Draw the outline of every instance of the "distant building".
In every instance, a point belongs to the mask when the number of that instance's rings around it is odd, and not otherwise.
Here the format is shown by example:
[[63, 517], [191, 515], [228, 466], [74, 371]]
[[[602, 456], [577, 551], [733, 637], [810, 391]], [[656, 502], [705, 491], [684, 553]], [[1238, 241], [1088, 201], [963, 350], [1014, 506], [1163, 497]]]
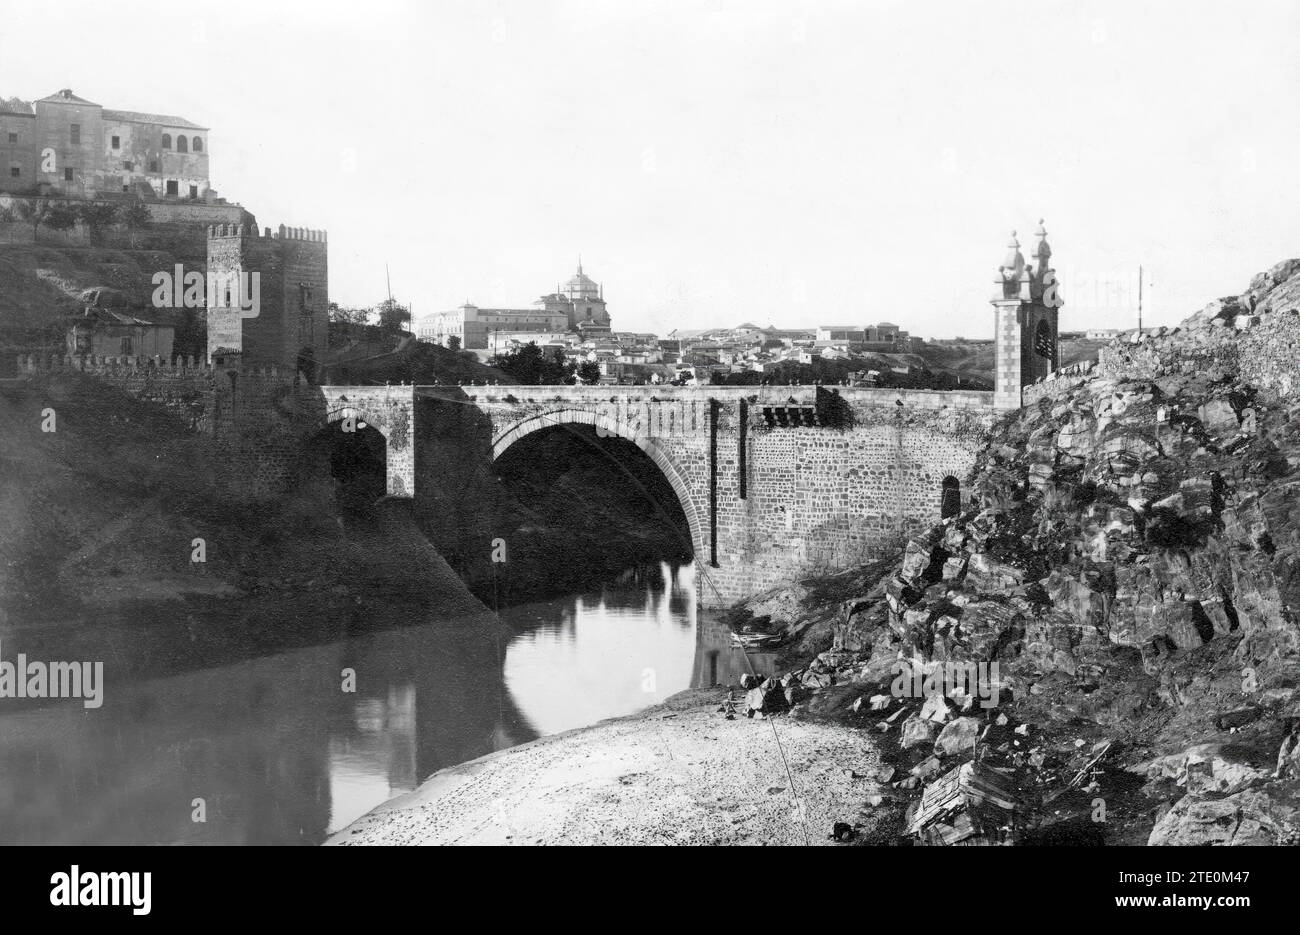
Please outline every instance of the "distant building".
[[[1090, 340], [1111, 340], [1121, 333], [1121, 329], [1108, 328], [1110, 329], [1090, 329], [1085, 332], [1085, 337]], [[1063, 334], [1062, 337], [1067, 336]]]
[[810, 341], [815, 339], [817, 334], [816, 329], [778, 329], [770, 326], [760, 330], [766, 340], [801, 341]]
[[540, 297], [531, 308], [481, 308], [469, 303], [450, 311], [434, 313], [421, 319], [416, 330], [418, 339], [446, 346], [454, 336], [464, 349], [486, 349], [495, 342], [494, 335], [500, 333], [514, 335], [530, 333], [546, 334], [569, 331], [586, 337], [610, 333], [610, 319], [603, 295], [603, 287], [585, 275], [580, 261], [575, 275], [553, 292]]
[[169, 362], [173, 351], [174, 331], [173, 325], [136, 317], [124, 296], [111, 289], [86, 291], [81, 298], [86, 302], [81, 314], [71, 320], [67, 333], [67, 354], [77, 357], [157, 357]]
[[897, 325], [886, 321], [873, 326], [837, 325], [820, 325], [816, 332], [815, 341], [822, 342], [862, 344], [897, 345], [895, 349], [902, 350], [910, 349], [910, 339], [907, 331], [902, 331]]
[[861, 343], [867, 340], [865, 329], [859, 326], [843, 325], [823, 325], [818, 327], [815, 339], [819, 341], [826, 341], [852, 343]]
[[14, 98], [0, 100], [0, 192], [69, 195], [91, 197], [106, 193], [133, 193], [153, 199], [205, 200], [209, 194], [208, 129], [180, 116], [107, 109], [66, 89], [31, 103]]

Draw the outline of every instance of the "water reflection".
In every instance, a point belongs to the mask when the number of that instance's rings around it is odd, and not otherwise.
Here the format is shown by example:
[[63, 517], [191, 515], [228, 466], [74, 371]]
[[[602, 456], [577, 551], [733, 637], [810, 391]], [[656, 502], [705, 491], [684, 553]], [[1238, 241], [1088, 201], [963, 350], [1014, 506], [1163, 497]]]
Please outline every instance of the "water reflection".
[[[770, 670], [771, 654], [752, 654], [748, 664], [724, 625], [696, 610], [694, 568], [664, 565], [630, 572], [596, 591], [502, 610], [503, 631], [479, 621], [427, 622], [313, 647], [287, 650], [219, 666], [119, 684], [107, 665], [104, 707], [87, 711], [77, 702], [19, 708], [0, 700], [0, 843], [315, 843], [391, 796], [408, 790], [439, 769], [548, 734], [639, 710], [685, 688], [736, 683], [743, 672]], [[6, 659], [24, 650], [20, 636], [2, 640]], [[344, 691], [348, 671], [355, 673], [355, 691]]]

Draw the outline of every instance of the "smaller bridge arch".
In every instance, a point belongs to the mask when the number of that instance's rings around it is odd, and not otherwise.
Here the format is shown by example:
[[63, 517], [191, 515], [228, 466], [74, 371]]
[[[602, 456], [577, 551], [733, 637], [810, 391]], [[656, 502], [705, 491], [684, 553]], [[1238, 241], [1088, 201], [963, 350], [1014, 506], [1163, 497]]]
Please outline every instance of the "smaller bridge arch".
[[324, 426], [351, 418], [377, 430], [385, 439], [387, 496], [399, 498], [413, 498], [415, 469], [414, 450], [414, 386], [359, 387], [355, 386], [333, 387], [320, 387], [325, 403]]
[[492, 457], [494, 462], [520, 439], [543, 429], [564, 425], [590, 425], [604, 435], [622, 438], [634, 444], [652, 460], [672, 487], [689, 528], [693, 551], [698, 565], [709, 552], [707, 535], [689, 487], [679, 467], [662, 447], [635, 427], [591, 410], [575, 408], [562, 408], [529, 416], [519, 420], [494, 436], [492, 444]]

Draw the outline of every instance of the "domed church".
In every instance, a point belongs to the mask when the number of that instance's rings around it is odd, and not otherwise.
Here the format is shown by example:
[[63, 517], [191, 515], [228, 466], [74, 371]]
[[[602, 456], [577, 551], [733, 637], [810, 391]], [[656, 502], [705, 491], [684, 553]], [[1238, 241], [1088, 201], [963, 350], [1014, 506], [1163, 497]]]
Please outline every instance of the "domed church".
[[569, 330], [583, 333], [610, 332], [610, 319], [603, 296], [603, 287], [585, 274], [579, 257], [576, 273], [566, 283], [557, 287], [555, 292], [541, 297], [537, 304], [548, 311], [566, 314]]

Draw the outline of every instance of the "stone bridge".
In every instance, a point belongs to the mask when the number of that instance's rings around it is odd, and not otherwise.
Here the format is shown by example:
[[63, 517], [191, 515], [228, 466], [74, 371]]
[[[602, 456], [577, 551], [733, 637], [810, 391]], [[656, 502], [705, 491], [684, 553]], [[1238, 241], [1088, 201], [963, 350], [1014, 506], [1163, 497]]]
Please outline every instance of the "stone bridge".
[[[600, 434], [626, 438], [654, 462], [673, 488], [690, 529], [703, 604], [721, 605], [800, 575], [838, 570], [869, 559], [881, 544], [938, 520], [945, 491], [967, 482], [979, 446], [994, 418], [992, 393], [920, 391], [836, 387], [823, 389], [820, 406], [817, 387], [632, 387], [598, 386], [451, 386], [323, 387], [328, 420], [374, 426], [386, 439], [388, 494], [398, 498], [421, 497], [421, 484], [438, 484], [438, 477], [417, 471], [416, 414], [424, 405], [449, 404], [471, 407], [487, 426], [493, 461], [532, 433], [567, 425], [592, 426]], [[439, 444], [421, 434], [420, 444]]]

